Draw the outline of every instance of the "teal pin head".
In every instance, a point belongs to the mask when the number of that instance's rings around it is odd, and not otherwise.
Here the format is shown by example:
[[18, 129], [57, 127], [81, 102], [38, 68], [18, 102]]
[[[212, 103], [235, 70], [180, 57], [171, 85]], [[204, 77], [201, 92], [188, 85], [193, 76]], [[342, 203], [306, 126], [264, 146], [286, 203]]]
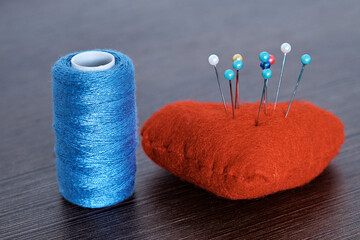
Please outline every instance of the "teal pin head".
[[294, 90], [289, 104], [288, 107], [287, 111], [285, 115], [285, 118], [287, 118], [292, 102], [295, 96], [296, 92], [297, 89], [302, 76], [305, 65], [307, 65], [311, 62], [311, 58], [310, 55], [306, 54], [303, 54], [301, 58], [301, 62], [303, 65], [298, 78], [297, 83]]
[[262, 71], [262, 75], [264, 79], [270, 79], [272, 76], [272, 71], [269, 69], [265, 69]]
[[269, 53], [264, 51], [259, 54], [259, 58], [261, 62], [265, 62], [269, 61], [270, 57]]
[[307, 65], [311, 62], [311, 58], [310, 55], [306, 54], [304, 54], [303, 56], [302, 54], [301, 60], [302, 64]]
[[230, 81], [234, 78], [235, 74], [233, 70], [229, 69], [224, 72], [224, 77], [228, 80]]
[[238, 70], [242, 69], [243, 65], [243, 62], [241, 60], [237, 60], [233, 62], [233, 68], [238, 71]]

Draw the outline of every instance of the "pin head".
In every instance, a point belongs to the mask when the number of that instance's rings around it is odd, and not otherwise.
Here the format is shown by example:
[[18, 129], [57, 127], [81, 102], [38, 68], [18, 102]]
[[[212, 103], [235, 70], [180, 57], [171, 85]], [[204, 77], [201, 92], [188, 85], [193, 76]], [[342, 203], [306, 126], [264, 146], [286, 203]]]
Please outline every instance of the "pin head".
[[233, 70], [229, 69], [224, 72], [224, 77], [228, 80], [232, 80], [234, 78], [235, 74]]
[[283, 53], [286, 54], [290, 52], [291, 50], [291, 45], [288, 43], [283, 43], [280, 48]]
[[306, 65], [310, 63], [311, 62], [311, 58], [310, 55], [306, 54], [304, 54], [303, 56], [302, 54], [301, 60], [302, 64]]
[[268, 53], [264, 51], [265, 52], [261, 52], [259, 55], [259, 57], [260, 61], [265, 62], [269, 61], [269, 57], [270, 57], [269, 53]]
[[238, 70], [242, 69], [243, 65], [243, 62], [241, 60], [237, 60], [233, 62], [233, 68], [236, 70]]
[[239, 54], [235, 54], [232, 58], [232, 61], [235, 62], [237, 60], [243, 61], [243, 57]]
[[262, 75], [264, 79], [270, 79], [272, 76], [272, 71], [270, 69], [266, 69], [262, 71]]
[[271, 67], [271, 65], [269, 61], [265, 62], [261, 62], [260, 64], [260, 67], [263, 69], [267, 69]]
[[269, 57], [269, 61], [272, 66], [275, 62], [275, 59], [273, 55], [270, 54]]
[[210, 65], [216, 66], [218, 64], [219, 60], [218, 56], [214, 54], [213, 54], [209, 56], [208, 60]]

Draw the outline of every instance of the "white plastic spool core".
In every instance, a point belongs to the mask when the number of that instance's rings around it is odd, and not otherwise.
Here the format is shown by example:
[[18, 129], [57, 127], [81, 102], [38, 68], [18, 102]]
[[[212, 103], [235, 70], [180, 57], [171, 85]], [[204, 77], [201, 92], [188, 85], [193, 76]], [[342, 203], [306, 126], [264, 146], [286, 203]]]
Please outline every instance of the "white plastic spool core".
[[71, 66], [76, 69], [82, 71], [88, 72], [95, 71], [102, 71], [110, 69], [115, 65], [115, 57], [111, 54], [107, 52], [99, 51], [86, 51], [77, 54], [71, 58]]

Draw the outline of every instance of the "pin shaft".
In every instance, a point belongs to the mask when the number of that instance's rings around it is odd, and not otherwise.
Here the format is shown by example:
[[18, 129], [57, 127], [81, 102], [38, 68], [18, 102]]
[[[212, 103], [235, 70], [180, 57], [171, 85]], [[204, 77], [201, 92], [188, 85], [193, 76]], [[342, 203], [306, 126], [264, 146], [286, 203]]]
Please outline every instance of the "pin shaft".
[[286, 118], [289, 112], [290, 108], [291, 105], [297, 90], [302, 74], [305, 67], [305, 64], [303, 64], [303, 66], [299, 75], [299, 78], [298, 79], [294, 90], [289, 104], [285, 117]]
[[239, 70], [237, 70], [236, 75], [236, 86], [235, 101], [235, 108], [239, 108], [239, 104], [240, 106], [239, 101]]
[[267, 102], [268, 90], [268, 81], [266, 81], [265, 90], [264, 98], [265, 108], [265, 114], [267, 114], [267, 104], [268, 100]]
[[221, 96], [224, 106], [225, 111], [227, 114], [226, 102], [221, 88], [219, 79], [218, 72], [216, 66], [214, 66], [215, 71], [218, 84], [219, 89]]
[[235, 118], [234, 111], [234, 104], [232, 87], [231, 81], [229, 81], [230, 91], [230, 93], [232, 105], [233, 119]]
[[260, 117], [261, 111], [263, 100], [265, 96], [265, 90], [267, 83], [268, 80], [266, 79], [264, 79], [264, 85], [262, 93], [261, 98], [259, 109], [258, 116], [256, 121], [256, 125], [257, 127], [259, 123], [259, 119]]
[[275, 100], [274, 109], [275, 111], [277, 103], [280, 89], [282, 78], [285, 64], [286, 58], [286, 53], [284, 53], [283, 61], [281, 71], [279, 80], [278, 85], [276, 96]]

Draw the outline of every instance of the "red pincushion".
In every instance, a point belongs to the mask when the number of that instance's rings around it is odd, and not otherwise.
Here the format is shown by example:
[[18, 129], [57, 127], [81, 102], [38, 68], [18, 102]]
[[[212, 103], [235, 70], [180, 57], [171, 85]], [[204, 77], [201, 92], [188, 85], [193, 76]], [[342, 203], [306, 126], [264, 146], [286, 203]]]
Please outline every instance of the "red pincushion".
[[228, 114], [225, 114], [223, 104], [186, 101], [167, 105], [146, 121], [141, 131], [143, 148], [147, 155], [156, 163], [181, 179], [192, 183], [219, 196], [231, 199], [248, 199], [260, 197], [280, 191], [297, 187], [306, 184], [319, 175], [328, 165], [333, 158], [337, 155], [344, 140], [344, 127], [341, 121], [334, 115], [308, 102], [293, 101], [287, 120], [284, 118], [288, 103], [278, 103], [276, 111], [273, 110], [273, 104], [268, 104], [268, 114], [262, 113], [260, 119], [259, 126], [254, 126], [258, 111], [259, 103], [247, 103], [240, 106], [235, 113], [235, 119], [232, 118], [231, 108], [228, 107]]

